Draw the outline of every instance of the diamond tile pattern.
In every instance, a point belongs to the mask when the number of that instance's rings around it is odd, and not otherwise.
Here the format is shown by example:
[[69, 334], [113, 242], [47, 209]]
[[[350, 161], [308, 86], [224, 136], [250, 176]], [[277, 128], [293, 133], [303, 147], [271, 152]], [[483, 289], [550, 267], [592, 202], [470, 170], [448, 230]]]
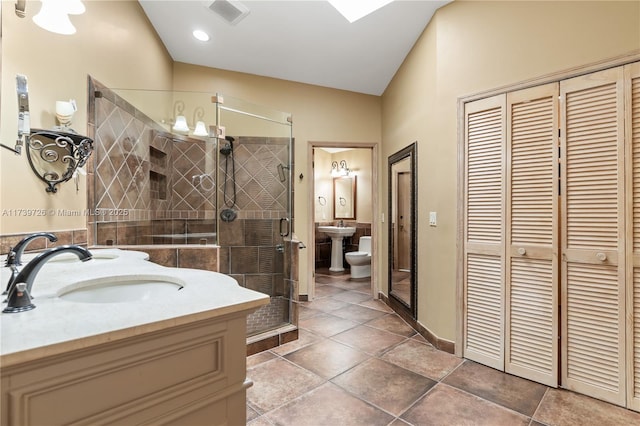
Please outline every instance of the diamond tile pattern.
[[[165, 132], [152, 121], [147, 119], [122, 100], [113, 101], [118, 96], [110, 93], [110, 96], [96, 98], [95, 200], [97, 208], [125, 210], [138, 213], [136, 219], [150, 219], [179, 217], [202, 218], [215, 216], [215, 194], [216, 146], [198, 139], [180, 143], [173, 142], [171, 134]], [[161, 176], [162, 180], [152, 182], [151, 176]], [[162, 156], [161, 160], [149, 154], [152, 151]], [[168, 188], [158, 188], [159, 183]]]
[[[286, 182], [281, 182], [278, 176], [278, 164], [287, 164], [288, 159], [287, 140], [282, 140], [267, 138], [241, 138], [237, 138], [234, 147], [236, 194], [237, 192], [236, 208], [240, 210], [258, 210], [263, 211], [268, 210], [281, 211], [286, 210], [287, 194]], [[230, 161], [231, 157], [221, 160], [220, 167], [221, 184], [219, 190], [220, 199], [223, 199], [224, 188], [222, 183], [224, 178], [231, 179], [232, 170], [230, 162], [227, 166], [225, 176], [225, 161]], [[231, 199], [228, 186], [227, 193], [227, 200]]]

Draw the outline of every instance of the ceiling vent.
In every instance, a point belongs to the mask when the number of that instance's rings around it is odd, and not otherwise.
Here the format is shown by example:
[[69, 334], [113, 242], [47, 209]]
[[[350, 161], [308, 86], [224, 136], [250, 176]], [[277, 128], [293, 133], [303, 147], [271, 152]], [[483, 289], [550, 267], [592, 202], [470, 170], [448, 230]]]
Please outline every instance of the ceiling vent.
[[207, 1], [203, 1], [206, 7], [220, 16], [230, 24], [235, 25], [250, 13], [250, 10], [240, 2], [236, 0], [212, 0]]

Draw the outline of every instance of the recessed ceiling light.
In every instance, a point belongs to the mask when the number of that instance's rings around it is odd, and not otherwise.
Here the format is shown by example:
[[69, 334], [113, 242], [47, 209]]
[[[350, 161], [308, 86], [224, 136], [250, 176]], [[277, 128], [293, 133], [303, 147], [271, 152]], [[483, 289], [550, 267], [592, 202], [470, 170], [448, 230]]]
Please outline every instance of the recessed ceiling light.
[[328, 0], [331, 5], [335, 8], [351, 23], [352, 23], [392, 2], [394, 0], [361, 0], [357, 1], [351, 0]]
[[194, 30], [193, 33], [192, 33], [195, 38], [200, 41], [205, 42], [210, 40], [210, 36], [205, 32], [201, 30]]

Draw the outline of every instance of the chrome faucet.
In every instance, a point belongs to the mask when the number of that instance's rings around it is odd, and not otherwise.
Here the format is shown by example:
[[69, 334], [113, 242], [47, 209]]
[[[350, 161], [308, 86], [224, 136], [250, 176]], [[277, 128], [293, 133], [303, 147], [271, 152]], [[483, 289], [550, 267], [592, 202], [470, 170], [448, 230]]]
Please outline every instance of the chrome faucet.
[[[51, 242], [55, 242], [59, 239], [54, 235], [55, 234], [44, 232], [37, 233], [31, 234], [24, 238], [13, 247], [10, 251], [5, 262], [5, 266], [9, 266], [12, 264], [18, 266], [22, 265], [21, 258], [28, 244], [29, 244], [34, 240], [41, 237], [46, 238]], [[10, 259], [11, 252], [15, 254], [14, 259]]]
[[34, 240], [38, 238], [46, 238], [51, 242], [55, 242], [59, 239], [52, 233], [42, 232], [31, 234], [24, 238], [12, 248], [11, 247], [5, 261], [5, 266], [11, 267], [11, 275], [6, 287], [2, 295], [6, 295], [9, 289], [15, 280], [19, 272], [18, 267], [22, 265], [21, 258], [27, 246]]
[[82, 247], [74, 245], [65, 245], [45, 250], [32, 259], [18, 274], [8, 291], [8, 302], [7, 307], [1, 312], [8, 313], [15, 313], [30, 310], [35, 308], [30, 296], [34, 281], [42, 266], [53, 257], [63, 253], [68, 252], [75, 254], [83, 262], [91, 259], [92, 255], [88, 250]]

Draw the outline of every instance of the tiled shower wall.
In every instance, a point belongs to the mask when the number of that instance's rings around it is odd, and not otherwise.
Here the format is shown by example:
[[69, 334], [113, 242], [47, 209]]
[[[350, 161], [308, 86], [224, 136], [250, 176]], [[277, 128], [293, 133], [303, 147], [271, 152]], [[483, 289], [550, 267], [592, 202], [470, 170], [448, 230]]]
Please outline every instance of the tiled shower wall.
[[[235, 137], [233, 157], [235, 164], [236, 204], [232, 207], [232, 157], [221, 157], [218, 192], [220, 210], [231, 207], [237, 214], [237, 218], [229, 222], [219, 220], [218, 226], [220, 250], [220, 271], [236, 278], [241, 285], [271, 295], [271, 303], [249, 316], [248, 325], [249, 333], [271, 329], [290, 323], [290, 310], [291, 298], [297, 297], [297, 273], [293, 274], [290, 259], [292, 245], [297, 251], [297, 244], [285, 244], [280, 234], [280, 218], [287, 217], [287, 182], [279, 180], [278, 165], [285, 166], [288, 162], [288, 138], [248, 137]], [[225, 169], [227, 182], [227, 196], [224, 195]], [[226, 197], [228, 204], [223, 203]]]
[[168, 133], [156, 123], [113, 92], [96, 81], [90, 80], [94, 87], [90, 91], [95, 97], [95, 102], [89, 102], [95, 109], [94, 133], [95, 149], [93, 157], [95, 174], [89, 204], [106, 213], [95, 216], [95, 245], [199, 244], [215, 244], [215, 192], [215, 173], [216, 149], [215, 144], [196, 139], [179, 136]]

